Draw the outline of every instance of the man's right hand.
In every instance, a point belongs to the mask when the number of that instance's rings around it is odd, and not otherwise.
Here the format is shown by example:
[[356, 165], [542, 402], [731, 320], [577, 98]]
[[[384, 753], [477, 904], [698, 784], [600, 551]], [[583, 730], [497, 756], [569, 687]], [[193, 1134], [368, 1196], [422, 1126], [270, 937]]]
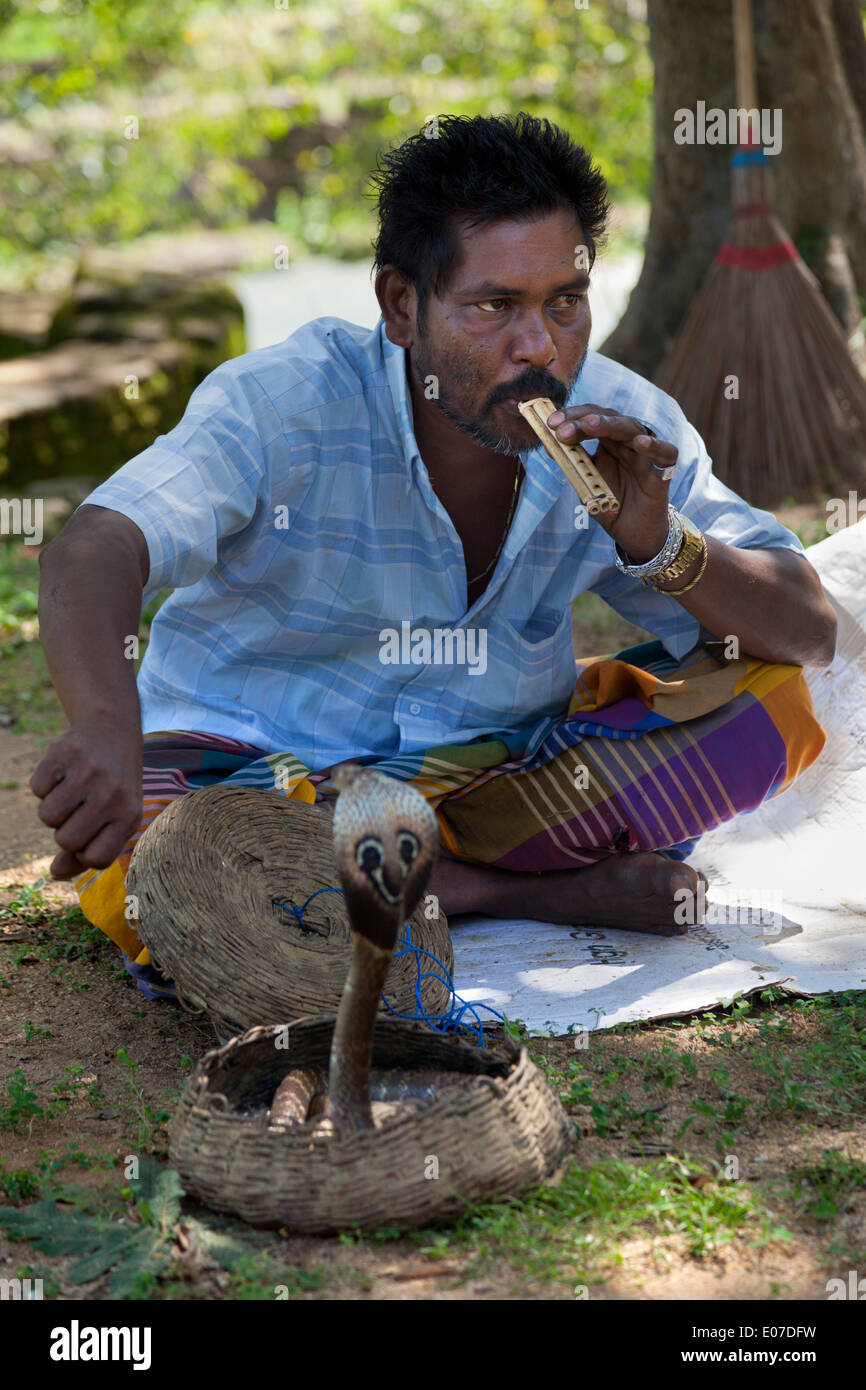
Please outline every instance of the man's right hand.
[[63, 737], [53, 744], [30, 778], [30, 789], [42, 801], [38, 811], [41, 821], [55, 829], [55, 839], [60, 848], [49, 869], [55, 879], [73, 879], [90, 868], [103, 868], [113, 863], [140, 823], [142, 808], [142, 738], [139, 729], [116, 729], [107, 720], [75, 723]]

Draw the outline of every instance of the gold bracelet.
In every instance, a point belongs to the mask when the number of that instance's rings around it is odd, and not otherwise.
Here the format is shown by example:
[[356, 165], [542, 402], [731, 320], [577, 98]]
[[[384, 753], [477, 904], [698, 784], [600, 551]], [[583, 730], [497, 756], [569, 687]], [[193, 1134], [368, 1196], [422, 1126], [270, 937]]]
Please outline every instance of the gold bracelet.
[[681, 588], [674, 590], [660, 588], [658, 585], [653, 585], [657, 592], [668, 594], [673, 597], [678, 597], [693, 588], [702, 579], [708, 560], [708, 549], [705, 537], [701, 536], [703, 553], [699, 568], [694, 578], [687, 584]]

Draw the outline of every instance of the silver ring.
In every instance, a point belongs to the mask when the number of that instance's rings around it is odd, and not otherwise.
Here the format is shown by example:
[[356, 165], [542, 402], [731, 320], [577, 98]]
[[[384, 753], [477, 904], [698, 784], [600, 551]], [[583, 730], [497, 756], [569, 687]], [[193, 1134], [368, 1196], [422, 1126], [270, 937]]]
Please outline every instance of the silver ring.
[[664, 481], [670, 481], [674, 476], [676, 469], [676, 465], [672, 465], [664, 467], [651, 462], [651, 466], [660, 478]]
[[[661, 479], [666, 482], [671, 480], [675, 473], [676, 465], [663, 466], [655, 464], [649, 459], [650, 465]], [[658, 438], [656, 432], [645, 422], [637, 417], [631, 417], [638, 420], [646, 434], [654, 439]]]

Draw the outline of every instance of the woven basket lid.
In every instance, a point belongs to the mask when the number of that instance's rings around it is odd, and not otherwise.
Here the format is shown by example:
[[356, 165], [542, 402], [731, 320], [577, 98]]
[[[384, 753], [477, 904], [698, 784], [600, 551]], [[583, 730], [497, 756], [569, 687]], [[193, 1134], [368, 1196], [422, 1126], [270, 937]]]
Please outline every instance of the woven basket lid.
[[[284, 1023], [309, 1014], [334, 1014], [341, 998], [351, 953], [350, 924], [342, 891], [321, 893], [304, 907], [311, 895], [324, 888], [339, 889], [331, 832], [332, 805], [309, 805], [272, 791], [223, 784], [186, 793], [161, 812], [136, 843], [127, 875], [127, 892], [138, 899], [136, 929], [156, 965], [174, 980], [184, 1005], [207, 1011], [222, 1029], [236, 1033], [260, 1024]], [[434, 962], [411, 952], [394, 956], [383, 993], [396, 1012], [416, 1016], [416, 981]], [[452, 974], [453, 956], [446, 916], [426, 917], [424, 899], [410, 919], [413, 944], [433, 954]], [[451, 1001], [448, 985], [431, 974], [419, 982], [424, 1012], [432, 1017], [446, 1011]], [[303, 926], [291, 908], [303, 909]]]

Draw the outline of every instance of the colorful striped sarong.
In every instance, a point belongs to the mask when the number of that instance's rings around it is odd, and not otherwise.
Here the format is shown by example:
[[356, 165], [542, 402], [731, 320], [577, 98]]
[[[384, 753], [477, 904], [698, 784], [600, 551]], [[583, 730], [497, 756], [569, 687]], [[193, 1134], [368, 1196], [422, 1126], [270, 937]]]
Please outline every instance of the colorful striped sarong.
[[[444, 850], [455, 858], [514, 871], [546, 871], [586, 866], [614, 853], [654, 850], [685, 859], [701, 834], [783, 792], [818, 756], [825, 742], [801, 668], [744, 657], [729, 661], [700, 645], [678, 662], [655, 640], [608, 657], [576, 661], [576, 682], [568, 709], [534, 748], [526, 749], [507, 731], [469, 743], [444, 745], [409, 754], [360, 760], [388, 775], [411, 782], [435, 807]], [[143, 811], [140, 825], [112, 866], [84, 873], [74, 881], [84, 915], [119, 945], [147, 997], [175, 994], [150, 965], [147, 951], [127, 919], [125, 877], [134, 845], [147, 827], [176, 797], [206, 786], [225, 782], [277, 791], [310, 804], [336, 796], [330, 770], [310, 771], [290, 751], [268, 754], [253, 745], [192, 730], [146, 734], [143, 749]]]

